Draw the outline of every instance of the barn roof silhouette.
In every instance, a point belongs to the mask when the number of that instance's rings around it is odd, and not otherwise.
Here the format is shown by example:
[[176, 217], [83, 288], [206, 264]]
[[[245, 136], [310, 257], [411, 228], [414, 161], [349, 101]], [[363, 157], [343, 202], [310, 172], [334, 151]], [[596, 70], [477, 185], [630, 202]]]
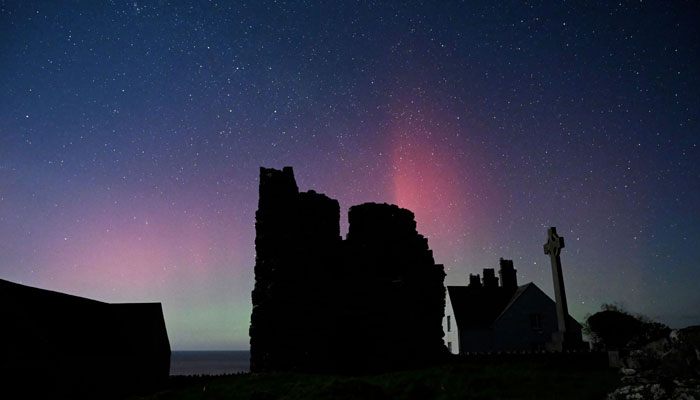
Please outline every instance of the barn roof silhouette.
[[170, 346], [160, 303], [137, 303], [111, 304], [58, 292], [23, 285], [0, 279], [0, 318], [3, 328], [0, 332], [0, 373], [17, 386], [31, 382], [47, 382], [46, 387], [72, 392], [77, 389], [88, 390], [91, 385], [96, 389], [105, 385], [114, 386], [125, 391], [153, 385], [168, 378], [170, 363]]

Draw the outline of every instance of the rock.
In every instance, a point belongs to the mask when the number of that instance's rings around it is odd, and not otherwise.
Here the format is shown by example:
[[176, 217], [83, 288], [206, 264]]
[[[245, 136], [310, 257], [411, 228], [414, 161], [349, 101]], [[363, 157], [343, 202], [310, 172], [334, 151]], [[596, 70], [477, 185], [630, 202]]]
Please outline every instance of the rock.
[[692, 388], [679, 387], [674, 389], [672, 395], [669, 397], [674, 400], [700, 400], [700, 387], [696, 387]]
[[622, 386], [608, 396], [609, 399], [630, 399], [665, 398], [683, 400], [695, 399], [700, 400], [700, 334], [700, 327], [694, 326], [679, 330], [673, 331], [665, 338], [649, 343], [641, 348], [630, 352], [629, 356], [623, 359], [621, 373], [625, 376], [621, 378]]
[[659, 400], [667, 398], [667, 392], [658, 384], [645, 384], [641, 385], [632, 385], [624, 386], [615, 390], [615, 391], [607, 396], [607, 400], [622, 400], [645, 399], [650, 399]]
[[659, 363], [659, 358], [653, 354], [643, 349], [639, 349], [631, 352], [628, 357], [627, 356], [623, 362], [623, 366], [627, 368], [638, 370], [648, 370], [653, 368]]

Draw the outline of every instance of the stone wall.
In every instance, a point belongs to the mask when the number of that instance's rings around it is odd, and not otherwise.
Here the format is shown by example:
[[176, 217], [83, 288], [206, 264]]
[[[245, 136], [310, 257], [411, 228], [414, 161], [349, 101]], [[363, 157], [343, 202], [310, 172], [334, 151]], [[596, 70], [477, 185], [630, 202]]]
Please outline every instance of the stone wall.
[[681, 400], [700, 399], [700, 326], [693, 326], [678, 330], [674, 330], [666, 337], [644, 345], [621, 357], [622, 366], [621, 371], [622, 375], [620, 387], [608, 395], [608, 400], [647, 399], [664, 399]]
[[259, 208], [256, 214], [256, 261], [250, 334], [251, 338], [251, 371], [295, 370], [362, 373], [423, 364], [445, 354], [441, 321], [443, 317], [445, 296], [443, 265], [436, 265], [426, 239], [417, 232], [413, 213], [393, 205], [368, 203], [349, 208], [349, 235], [344, 241], [339, 234], [339, 205], [337, 201], [312, 191], [299, 193], [291, 167], [286, 167], [281, 171], [261, 167]]

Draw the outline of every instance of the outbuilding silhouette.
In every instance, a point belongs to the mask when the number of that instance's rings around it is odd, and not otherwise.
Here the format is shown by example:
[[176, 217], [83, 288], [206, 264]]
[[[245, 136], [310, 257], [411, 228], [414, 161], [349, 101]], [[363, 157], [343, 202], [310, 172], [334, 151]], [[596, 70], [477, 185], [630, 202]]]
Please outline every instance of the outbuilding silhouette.
[[98, 393], [101, 397], [154, 388], [165, 382], [169, 375], [171, 351], [160, 303], [144, 303], [110, 304], [62, 293], [31, 287], [0, 279], [0, 372], [3, 379], [3, 391], [25, 398], [37, 393], [58, 394], [73, 397]]

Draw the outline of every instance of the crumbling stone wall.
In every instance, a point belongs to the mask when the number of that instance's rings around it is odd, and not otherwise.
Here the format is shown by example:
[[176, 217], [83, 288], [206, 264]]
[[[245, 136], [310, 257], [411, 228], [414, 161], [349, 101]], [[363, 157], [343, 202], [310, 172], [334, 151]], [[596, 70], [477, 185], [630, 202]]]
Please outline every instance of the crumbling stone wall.
[[251, 371], [293, 370], [339, 372], [369, 372], [423, 364], [444, 355], [442, 324], [445, 297], [443, 265], [436, 265], [426, 239], [417, 232], [413, 213], [393, 205], [369, 203], [351, 207], [349, 213], [349, 231], [346, 241], [339, 235], [339, 206], [337, 201], [312, 191], [299, 193], [291, 167], [280, 170], [261, 168], [259, 206], [256, 215], [256, 261], [250, 334], [251, 338]]
[[610, 400], [645, 399], [662, 399], [683, 400], [700, 398], [700, 326], [692, 326], [677, 330], [673, 330], [667, 336], [633, 350], [622, 359], [621, 377], [621, 386], [606, 397]]

